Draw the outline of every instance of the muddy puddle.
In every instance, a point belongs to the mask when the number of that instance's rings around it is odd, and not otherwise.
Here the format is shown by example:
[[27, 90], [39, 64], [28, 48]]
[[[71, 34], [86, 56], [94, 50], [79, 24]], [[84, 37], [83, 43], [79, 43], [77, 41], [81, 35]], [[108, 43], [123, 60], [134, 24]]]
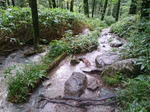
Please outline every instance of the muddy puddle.
[[[46, 52], [26, 58], [22, 58], [22, 56], [14, 58], [13, 59], [15, 60], [12, 60], [13, 54], [9, 56], [1, 67], [0, 70], [0, 82], [1, 86], [0, 91], [0, 112], [81, 112], [86, 110], [79, 110], [75, 108], [67, 107], [69, 106], [60, 105], [49, 103], [47, 104], [42, 108], [45, 102], [39, 102], [39, 95], [42, 94], [45, 96], [52, 98], [59, 96], [64, 96], [64, 85], [65, 83], [72, 74], [74, 72], [79, 72], [84, 73], [81, 71], [85, 69], [87, 70], [96, 68], [95, 62], [95, 58], [99, 55], [103, 54], [103, 53], [112, 51], [113, 48], [109, 45], [109, 41], [113, 36], [113, 34], [109, 33], [109, 28], [103, 30], [99, 38], [98, 39], [99, 45], [97, 50], [87, 53], [74, 55], [77, 57], [84, 57], [88, 60], [90, 61], [91, 65], [90, 67], [86, 67], [86, 66], [82, 61], [78, 64], [74, 66], [71, 65], [70, 62], [71, 55], [66, 57], [61, 63], [48, 74], [49, 80], [45, 80], [40, 87], [37, 88], [31, 96], [28, 103], [22, 104], [14, 104], [6, 101], [6, 97], [7, 93], [6, 91], [6, 87], [3, 80], [2, 74], [4, 70], [8, 67], [13, 64], [23, 64], [27, 62], [32, 60], [33, 61], [39, 60]], [[87, 98], [99, 98], [100, 90], [100, 88], [93, 92], [86, 89], [85, 93], [80, 97]], [[89, 81], [94, 79], [93, 78], [93, 77], [99, 80], [99, 86], [103, 88], [103, 83], [102, 83], [99, 75], [94, 75], [86, 74], [87, 77]], [[111, 107], [107, 106], [99, 106], [98, 109], [100, 110], [96, 111], [97, 112], [110, 112]], [[92, 109], [87, 112], [95, 112], [92, 107], [91, 106]], [[21, 53], [15, 52], [18, 53], [17, 55]], [[11, 61], [9, 59], [10, 57]]]

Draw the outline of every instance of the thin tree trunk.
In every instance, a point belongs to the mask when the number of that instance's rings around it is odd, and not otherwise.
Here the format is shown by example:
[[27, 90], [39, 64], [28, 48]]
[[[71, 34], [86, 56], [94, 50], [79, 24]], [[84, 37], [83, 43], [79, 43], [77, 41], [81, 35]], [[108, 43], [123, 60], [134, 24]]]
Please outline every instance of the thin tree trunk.
[[14, 0], [12, 0], [12, 2], [13, 8], [15, 5], [15, 4]]
[[110, 16], [111, 15], [112, 5], [110, 3], [108, 6], [107, 16]]
[[117, 9], [116, 16], [115, 20], [118, 21], [119, 16], [120, 6], [121, 0], [118, 0]]
[[10, 6], [10, 1], [8, 0], [7, 1], [8, 6]]
[[59, 0], [57, 0], [57, 9], [59, 6]]
[[30, 9], [31, 7], [31, 0], [28, 0], [29, 4]]
[[115, 3], [112, 10], [112, 14], [113, 18], [116, 18], [117, 7], [116, 9], [117, 6], [117, 3]]
[[67, 0], [67, 8], [69, 11], [69, 2]]
[[89, 16], [89, 11], [88, 0], [84, 0], [84, 13], [88, 18]]
[[70, 11], [73, 12], [73, 6], [74, 0], [71, 0], [70, 5]]
[[93, 0], [92, 12], [92, 19], [94, 15], [95, 5], [95, 0]]
[[49, 8], [52, 8], [52, 4], [51, 0], [48, 0], [49, 4]]
[[56, 4], [55, 0], [52, 0], [53, 4], [53, 8], [56, 8]]
[[141, 19], [146, 18], [144, 19], [149, 19], [150, 13], [148, 10], [149, 10], [150, 6], [150, 0], [142, 0], [141, 13]]
[[34, 33], [34, 46], [35, 50], [37, 50], [37, 46], [39, 41], [39, 29], [38, 16], [37, 4], [37, 0], [30, 0], [31, 4], [32, 18], [33, 25]]
[[105, 0], [105, 3], [102, 15], [101, 20], [104, 20], [104, 18], [107, 6], [108, 2], [108, 0]]
[[137, 0], [131, 0], [130, 11], [129, 9], [129, 14], [136, 14], [137, 10]]

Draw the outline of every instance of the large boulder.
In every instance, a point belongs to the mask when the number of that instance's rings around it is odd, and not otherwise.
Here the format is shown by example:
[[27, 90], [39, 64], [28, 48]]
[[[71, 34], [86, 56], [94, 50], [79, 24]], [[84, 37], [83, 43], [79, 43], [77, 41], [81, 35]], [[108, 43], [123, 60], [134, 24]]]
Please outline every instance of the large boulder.
[[79, 97], [83, 94], [85, 89], [86, 89], [87, 83], [87, 77], [83, 74], [79, 72], [75, 72], [71, 74], [73, 75], [65, 82], [65, 88], [64, 92], [65, 96], [72, 96]]
[[109, 76], [114, 75], [120, 73], [127, 77], [134, 77], [138, 75], [140, 71], [140, 67], [136, 65], [135, 66], [136, 59], [127, 59], [125, 60], [119, 61], [112, 64], [106, 67], [105, 68], [102, 73], [102, 76], [107, 75]]
[[97, 56], [95, 60], [96, 64], [96, 65], [98, 68], [102, 68], [115, 62], [122, 59], [120, 57], [117, 53], [113, 52], [110, 52], [105, 54], [99, 55]]

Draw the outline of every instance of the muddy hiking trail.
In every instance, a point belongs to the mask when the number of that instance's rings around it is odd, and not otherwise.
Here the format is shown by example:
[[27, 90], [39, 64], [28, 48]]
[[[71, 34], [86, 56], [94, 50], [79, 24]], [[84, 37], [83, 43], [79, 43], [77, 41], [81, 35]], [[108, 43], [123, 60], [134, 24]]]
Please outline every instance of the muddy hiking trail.
[[[8, 67], [13, 64], [22, 64], [26, 63], [26, 60], [31, 61], [36, 61], [46, 54], [46, 52], [42, 53], [36, 54], [27, 58], [23, 58], [21, 51], [18, 51], [9, 55], [0, 67], [0, 82], [1, 86], [0, 91], [0, 112], [115, 112], [117, 107], [117, 103], [115, 99], [111, 99], [111, 96], [116, 96], [116, 92], [113, 87], [109, 87], [104, 84], [102, 80], [101, 73], [105, 67], [105, 66], [110, 65], [115, 62], [120, 61], [121, 59], [119, 51], [122, 49], [126, 42], [126, 41], [110, 32], [110, 27], [102, 30], [98, 39], [99, 45], [97, 49], [91, 52], [79, 54], [71, 55], [67, 56], [64, 60], [48, 74], [49, 79], [44, 81], [32, 94], [28, 102], [23, 104], [16, 104], [8, 102], [6, 100], [7, 93], [5, 84], [4, 83], [2, 74], [4, 70]], [[73, 56], [80, 60], [74, 65], [70, 64], [70, 60]], [[83, 34], [85, 35], [90, 32], [86, 29]], [[100, 101], [91, 101], [94, 99], [103, 99]], [[72, 96], [66, 98], [73, 98], [68, 100], [67, 101], [65, 96]], [[107, 104], [106, 105], [107, 101], [112, 102]], [[53, 103], [49, 101], [48, 100], [54, 101]], [[88, 65], [86, 64], [88, 60]], [[81, 100], [76, 100], [78, 98]], [[79, 104], [82, 105], [83, 106], [79, 106]], [[60, 103], [61, 100], [63, 103]], [[40, 99], [43, 98], [43, 100]]]

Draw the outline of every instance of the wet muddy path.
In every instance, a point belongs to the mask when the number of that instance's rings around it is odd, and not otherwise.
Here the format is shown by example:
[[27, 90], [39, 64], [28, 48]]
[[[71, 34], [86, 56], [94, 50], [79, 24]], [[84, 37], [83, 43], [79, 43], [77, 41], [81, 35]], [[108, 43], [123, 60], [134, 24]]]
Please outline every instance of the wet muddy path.
[[[70, 62], [71, 55], [66, 57], [61, 63], [48, 74], [49, 80], [45, 80], [39, 88], [37, 88], [31, 96], [28, 103], [22, 104], [14, 104], [6, 101], [6, 97], [7, 93], [5, 90], [6, 90], [2, 76], [2, 72], [10, 65], [15, 64], [22, 64], [26, 62], [26, 60], [34, 61], [39, 60], [39, 58], [45, 54], [46, 52], [44, 53], [32, 56], [26, 59], [21, 58], [14, 60], [14, 62], [9, 61], [9, 59], [5, 59], [8, 60], [0, 69], [0, 82], [1, 86], [0, 91], [0, 112], [84, 112], [85, 110], [74, 108], [68, 106], [55, 104], [49, 103], [42, 108], [41, 108], [44, 104], [44, 102], [38, 102], [40, 98], [39, 97], [40, 93], [48, 97], [53, 98], [59, 96], [64, 96], [64, 85], [65, 83], [72, 74], [74, 72], [79, 72], [83, 73], [82, 71], [83, 70], [89, 70], [94, 69], [96, 68], [95, 59], [97, 56], [103, 54], [107, 52], [111, 52], [114, 48], [110, 46], [109, 42], [111, 38], [114, 38], [114, 34], [110, 33], [109, 28], [107, 28], [102, 31], [99, 38], [98, 39], [99, 45], [97, 49], [89, 53], [74, 55], [77, 57], [84, 57], [88, 60], [90, 61], [91, 65], [90, 67], [86, 67], [84, 63], [82, 62], [74, 66], [71, 65]], [[102, 82], [100, 75], [94, 74], [84, 74], [87, 76], [88, 84], [89, 84], [94, 81], [98, 81], [99, 88], [94, 91], [90, 91], [89, 89], [86, 89], [84, 94], [80, 97], [85, 98], [99, 98], [101, 93], [101, 90], [107, 88]], [[110, 112], [116, 107], [104, 106], [97, 106], [93, 107], [94, 106], [90, 107], [89, 108], [87, 112]], [[119, 49], [121, 49], [121, 46], [114, 51], [119, 55]], [[13, 53], [12, 55], [9, 57], [12, 57]]]

